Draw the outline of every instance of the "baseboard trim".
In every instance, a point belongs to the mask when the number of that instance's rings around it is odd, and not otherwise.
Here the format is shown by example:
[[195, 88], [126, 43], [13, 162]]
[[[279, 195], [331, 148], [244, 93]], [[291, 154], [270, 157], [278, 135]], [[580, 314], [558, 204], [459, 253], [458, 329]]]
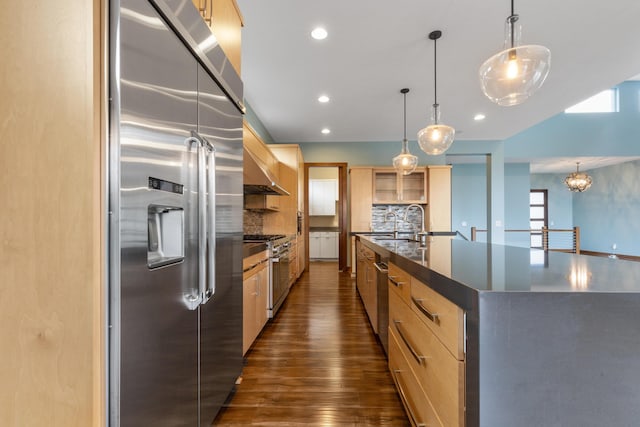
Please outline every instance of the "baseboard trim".
[[[582, 250], [579, 252], [583, 255], [595, 256], [602, 257], [609, 257], [610, 253], [608, 253], [593, 251]], [[615, 254], [618, 259], [633, 261], [640, 262], [640, 256], [627, 255], [621, 254]]]

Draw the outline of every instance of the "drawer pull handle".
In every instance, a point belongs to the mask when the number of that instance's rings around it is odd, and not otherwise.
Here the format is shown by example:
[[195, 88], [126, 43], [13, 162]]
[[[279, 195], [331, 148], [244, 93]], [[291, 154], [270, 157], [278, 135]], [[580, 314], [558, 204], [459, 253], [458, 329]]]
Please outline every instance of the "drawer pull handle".
[[423, 299], [416, 299], [415, 297], [411, 296], [412, 301], [421, 312], [430, 320], [436, 324], [440, 324], [439, 316], [437, 313], [433, 313], [429, 312], [427, 308], [422, 304]]
[[426, 424], [418, 422], [414, 413], [413, 412], [403, 388], [400, 383], [398, 376], [403, 372], [398, 369], [393, 369], [392, 372], [393, 379], [399, 391], [401, 397], [407, 409], [413, 425], [417, 427], [427, 427]]
[[427, 357], [419, 354], [413, 347], [405, 335], [405, 334], [400, 326], [402, 322], [394, 319], [394, 324], [396, 329], [402, 340], [410, 351], [413, 356], [419, 364], [424, 364], [427, 358]]
[[403, 282], [399, 282], [395, 280], [396, 276], [388, 276], [388, 280], [394, 285], [397, 287], [401, 287], [404, 283]]

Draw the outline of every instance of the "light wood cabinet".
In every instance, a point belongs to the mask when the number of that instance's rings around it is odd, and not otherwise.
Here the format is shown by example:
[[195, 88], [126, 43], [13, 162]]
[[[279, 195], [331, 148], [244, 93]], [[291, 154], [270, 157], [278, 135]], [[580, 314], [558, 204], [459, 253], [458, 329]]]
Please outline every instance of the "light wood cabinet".
[[451, 231], [451, 166], [447, 165], [440, 165], [436, 166], [427, 166], [428, 176], [428, 203], [425, 214], [425, 225], [429, 231]]
[[375, 267], [375, 254], [372, 250], [357, 242], [357, 260], [358, 266], [356, 280], [357, 289], [364, 306], [374, 332], [378, 334], [378, 322], [377, 307], [378, 303], [377, 290], [377, 270]]
[[372, 168], [368, 167], [361, 168], [355, 167], [349, 170], [350, 178], [350, 230], [353, 232], [364, 232], [371, 231], [372, 219], [372, 206], [373, 202], [372, 193], [372, 187], [373, 179]]
[[414, 203], [423, 204], [427, 203], [427, 172], [425, 168], [419, 168], [409, 175], [397, 174], [394, 168], [375, 168], [373, 171], [373, 204], [409, 204]]
[[0, 423], [5, 426], [101, 426], [105, 424], [106, 321], [105, 278], [106, 261], [104, 189], [107, 117], [105, 47], [106, 34], [105, 2], [96, 0], [68, 0], [63, 2], [3, 2], [1, 34], [3, 56], [0, 111], [3, 121], [0, 131], [0, 180], [1, 186], [0, 243], [0, 341], [2, 348]]
[[263, 230], [265, 234], [284, 234], [290, 236], [296, 236], [297, 250], [296, 263], [297, 261], [296, 278], [300, 276], [306, 267], [305, 251], [306, 243], [303, 229], [298, 235], [298, 214], [303, 216], [305, 191], [304, 178], [304, 161], [300, 147], [296, 144], [270, 144], [266, 146], [280, 162], [280, 183], [291, 194], [287, 196], [274, 196], [279, 198], [279, 212], [274, 213], [270, 212], [263, 219]]
[[[408, 413], [419, 423], [431, 419], [434, 425], [455, 426], [464, 426], [465, 388], [465, 358], [464, 347], [463, 310], [392, 263], [389, 263], [389, 339], [390, 353], [389, 366]], [[401, 382], [397, 372], [402, 364], [406, 366], [401, 376], [405, 385]], [[428, 410], [433, 410], [435, 414], [430, 414]]]
[[243, 260], [243, 355], [247, 352], [259, 334], [266, 323], [268, 318], [268, 253], [265, 251], [258, 254], [248, 257]]
[[198, 8], [203, 18], [210, 28], [220, 46], [239, 76], [241, 74], [241, 36], [243, 24], [243, 19], [239, 8], [235, 0], [192, 0], [193, 4]]

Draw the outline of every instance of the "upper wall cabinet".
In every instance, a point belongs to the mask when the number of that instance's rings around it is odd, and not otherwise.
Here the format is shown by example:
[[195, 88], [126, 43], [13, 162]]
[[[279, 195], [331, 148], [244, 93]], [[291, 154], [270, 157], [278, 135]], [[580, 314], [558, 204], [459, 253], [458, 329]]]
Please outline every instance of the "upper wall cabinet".
[[309, 181], [309, 188], [310, 192], [309, 197], [309, 215], [314, 216], [336, 216], [337, 185], [337, 180], [333, 179], [314, 179]]
[[398, 175], [393, 168], [377, 168], [373, 170], [373, 204], [409, 204], [414, 203], [423, 204], [427, 204], [427, 174], [424, 168], [418, 169], [409, 175]]
[[241, 29], [243, 26], [243, 19], [238, 6], [235, 0], [192, 0], [193, 4], [197, 7], [204, 19], [211, 29], [217, 41], [237, 73], [241, 76]]

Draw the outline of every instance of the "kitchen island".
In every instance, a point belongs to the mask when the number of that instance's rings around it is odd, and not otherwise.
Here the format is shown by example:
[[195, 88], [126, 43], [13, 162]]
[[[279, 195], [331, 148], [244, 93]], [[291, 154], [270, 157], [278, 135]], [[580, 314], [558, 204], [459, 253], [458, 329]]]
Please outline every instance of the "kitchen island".
[[391, 370], [410, 417], [417, 424], [483, 426], [633, 426], [640, 417], [640, 263], [634, 262], [465, 241], [449, 237], [430, 237], [426, 248], [410, 241], [359, 235], [358, 243], [374, 252], [377, 260], [389, 263], [389, 357]]

